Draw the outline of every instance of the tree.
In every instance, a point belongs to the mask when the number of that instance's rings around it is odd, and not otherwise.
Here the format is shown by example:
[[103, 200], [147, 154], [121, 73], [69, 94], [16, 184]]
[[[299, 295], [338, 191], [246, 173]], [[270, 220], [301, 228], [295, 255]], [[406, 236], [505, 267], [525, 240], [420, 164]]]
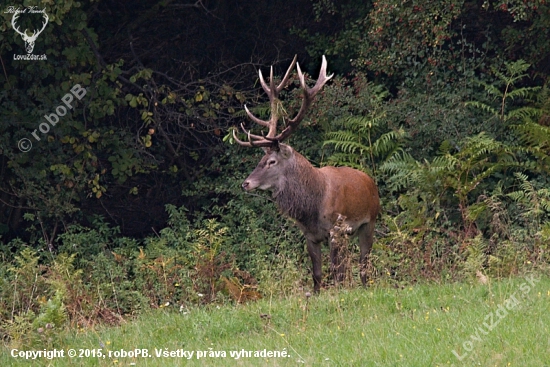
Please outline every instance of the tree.
[[[308, 0], [293, 4], [282, 1], [268, 4], [246, 1], [234, 8], [225, 2], [205, 1], [182, 3], [171, 1], [142, 1], [131, 5], [102, 1], [75, 2], [67, 0], [45, 5], [43, 9], [50, 19], [37, 39], [34, 52], [47, 55], [47, 61], [10, 60], [14, 54], [24, 53], [24, 44], [19, 34], [13, 31], [11, 21], [15, 12], [2, 12], [0, 46], [3, 64], [0, 80], [4, 87], [0, 93], [2, 124], [0, 128], [0, 235], [24, 236], [28, 239], [43, 238], [46, 243], [53, 244], [56, 235], [72, 222], [88, 223], [90, 214], [102, 214], [121, 227], [125, 234], [139, 234], [155, 226], [162, 226], [167, 218], [164, 207], [167, 202], [182, 204], [181, 187], [195, 180], [202, 179], [212, 158], [223, 153], [226, 148], [222, 143], [223, 131], [235, 123], [233, 114], [247, 98], [258, 98], [250, 87], [258, 65], [271, 63], [278, 58], [284, 59], [296, 53], [285, 39], [291, 26], [303, 22], [302, 10], [310, 7]], [[40, 14], [33, 14], [21, 5], [20, 29], [33, 29], [42, 22]], [[87, 92], [81, 99], [74, 98], [72, 108], [64, 107], [63, 96], [70, 95], [73, 87]], [[53, 118], [59, 105], [68, 112], [58, 116], [58, 122], [49, 123], [44, 116]], [[18, 150], [17, 141], [28, 147], [27, 142], [27, 138], [33, 145], [28, 153]], [[25, 233], [25, 228], [31, 229], [32, 237]], [[285, 23], [278, 22], [285, 13]], [[282, 55], [276, 47], [286, 49]]]

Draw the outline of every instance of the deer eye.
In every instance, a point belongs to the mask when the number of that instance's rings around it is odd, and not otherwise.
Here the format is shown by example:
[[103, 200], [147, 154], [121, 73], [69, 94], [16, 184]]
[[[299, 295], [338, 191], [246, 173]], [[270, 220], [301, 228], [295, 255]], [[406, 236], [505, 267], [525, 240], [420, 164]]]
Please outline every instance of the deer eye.
[[273, 165], [277, 163], [278, 162], [274, 159], [271, 159], [270, 161], [269, 159], [267, 163], [268, 167]]

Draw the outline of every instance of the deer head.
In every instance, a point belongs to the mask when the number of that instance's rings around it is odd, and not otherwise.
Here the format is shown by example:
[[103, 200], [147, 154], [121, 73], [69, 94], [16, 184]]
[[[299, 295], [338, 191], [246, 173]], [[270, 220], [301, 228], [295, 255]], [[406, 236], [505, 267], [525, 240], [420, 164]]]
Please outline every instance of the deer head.
[[33, 34], [30, 36], [27, 35], [27, 28], [23, 33], [19, 30], [15, 23], [18, 18], [20, 13], [16, 12], [12, 19], [12, 26], [15, 31], [20, 34], [22, 38], [25, 43], [25, 47], [28, 54], [32, 53], [34, 48], [35, 42], [38, 36], [45, 28], [47, 24], [49, 19], [48, 15], [44, 11], [43, 15], [45, 20], [40, 31], [34, 30]]

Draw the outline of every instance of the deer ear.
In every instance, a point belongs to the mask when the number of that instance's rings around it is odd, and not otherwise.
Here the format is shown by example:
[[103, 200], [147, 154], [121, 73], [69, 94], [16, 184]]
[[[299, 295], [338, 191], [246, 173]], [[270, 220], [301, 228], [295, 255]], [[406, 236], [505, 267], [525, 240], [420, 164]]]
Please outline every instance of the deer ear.
[[279, 146], [279, 150], [280, 154], [284, 159], [288, 159], [292, 155], [293, 149], [288, 145], [280, 143]]

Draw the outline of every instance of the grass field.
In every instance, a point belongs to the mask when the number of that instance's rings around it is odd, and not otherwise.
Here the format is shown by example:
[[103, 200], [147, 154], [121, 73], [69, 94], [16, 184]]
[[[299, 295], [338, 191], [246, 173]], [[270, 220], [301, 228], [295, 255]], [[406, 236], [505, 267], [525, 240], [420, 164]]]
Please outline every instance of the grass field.
[[[26, 360], [22, 357], [30, 348], [13, 345], [3, 347], [0, 366], [33, 366], [40, 365], [63, 366], [285, 366], [530, 366], [550, 366], [550, 278], [530, 276], [489, 282], [485, 284], [425, 284], [409, 286], [402, 289], [375, 287], [367, 289], [331, 289], [322, 291], [320, 296], [299, 295], [285, 299], [265, 299], [251, 304], [216, 306], [180, 310], [178, 306], [169, 306], [144, 315], [119, 327], [100, 329], [96, 331], [64, 331], [58, 334], [59, 342], [47, 349], [63, 350], [64, 358]], [[78, 354], [73, 359], [66, 355], [71, 348]], [[21, 357], [11, 357], [12, 352]]]

